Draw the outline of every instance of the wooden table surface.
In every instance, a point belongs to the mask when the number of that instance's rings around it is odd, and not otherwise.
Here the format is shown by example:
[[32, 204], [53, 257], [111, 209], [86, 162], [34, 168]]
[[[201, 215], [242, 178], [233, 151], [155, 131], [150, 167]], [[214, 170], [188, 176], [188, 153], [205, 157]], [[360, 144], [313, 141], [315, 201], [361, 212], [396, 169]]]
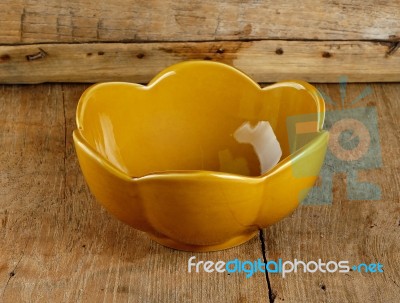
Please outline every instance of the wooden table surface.
[[[373, 182], [381, 188], [381, 198], [377, 201], [352, 201], [347, 198], [346, 173], [336, 173], [333, 179], [333, 203], [321, 205], [302, 205], [293, 215], [266, 229], [257, 237], [238, 247], [223, 251], [208, 253], [194, 253], [177, 251], [163, 247], [149, 240], [146, 235], [128, 227], [113, 218], [95, 202], [86, 185], [80, 170], [72, 142], [72, 132], [75, 127], [75, 112], [77, 101], [87, 84], [0, 85], [0, 302], [274, 302], [295, 303], [326, 302], [400, 302], [400, 205], [399, 201], [400, 179], [399, 169], [400, 142], [399, 138], [400, 84], [388, 84], [369, 84], [373, 92], [355, 105], [345, 105], [352, 108], [359, 106], [376, 107], [382, 158], [382, 167], [370, 169], [359, 169], [359, 181]], [[227, 261], [232, 259], [251, 260], [263, 259], [274, 260], [345, 260], [355, 264], [377, 262], [383, 263], [384, 273], [361, 273], [354, 271], [347, 273], [292, 273], [283, 278], [278, 274], [257, 273], [247, 280], [243, 273], [188, 273], [187, 264], [191, 255], [200, 260]], [[317, 87], [334, 100], [340, 100], [339, 84], [318, 84]], [[347, 99], [353, 101], [365, 88], [367, 84], [348, 84]], [[328, 104], [328, 111], [336, 108]], [[366, 121], [372, 118], [365, 116]]]
[[[400, 1], [303, 0], [266, 1], [100, 0], [94, 1], [4, 0], [0, 3], [0, 83], [83, 82], [115, 81], [148, 82], [157, 72], [174, 63], [194, 59], [224, 62], [243, 70], [258, 82], [271, 82], [291, 78], [321, 83], [316, 86], [339, 105], [344, 94], [337, 83], [339, 75], [348, 75], [349, 81], [361, 83], [348, 85], [344, 107], [327, 104], [330, 117], [344, 113], [357, 113], [357, 118], [372, 126], [374, 120], [373, 109], [377, 111], [379, 142], [382, 165], [377, 154], [362, 162], [365, 166], [349, 161], [346, 170], [339, 169], [327, 161], [328, 168], [335, 173], [322, 201], [333, 194], [331, 203], [303, 205], [291, 216], [262, 231], [259, 236], [236, 248], [212, 253], [191, 253], [171, 250], [149, 240], [146, 235], [117, 222], [97, 204], [88, 189], [80, 171], [72, 142], [77, 100], [88, 84], [0, 85], [0, 302], [298, 302], [400, 302], [400, 237], [399, 168], [400, 142], [399, 138], [400, 84], [361, 84], [365, 82], [400, 82]], [[283, 278], [278, 274], [256, 274], [247, 280], [243, 273], [188, 273], [187, 262], [192, 255], [199, 260], [278, 260], [348, 260], [351, 264], [379, 262], [384, 265], [384, 273], [292, 273]], [[351, 180], [375, 183], [382, 193], [378, 200], [351, 200]], [[371, 94], [352, 104], [369, 86]], [[359, 189], [369, 189], [361, 184]]]

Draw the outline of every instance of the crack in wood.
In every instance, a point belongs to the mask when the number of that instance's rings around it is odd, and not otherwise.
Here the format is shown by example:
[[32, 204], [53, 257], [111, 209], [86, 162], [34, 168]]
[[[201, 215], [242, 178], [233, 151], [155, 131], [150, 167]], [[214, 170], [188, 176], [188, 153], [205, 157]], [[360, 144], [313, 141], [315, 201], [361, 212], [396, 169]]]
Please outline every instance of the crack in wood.
[[36, 54], [26, 55], [26, 59], [29, 61], [37, 60], [40, 59], [44, 58], [48, 55], [47, 52], [46, 52], [41, 48], [39, 48], [39, 52], [35, 53]]
[[20, 19], [20, 39], [19, 39], [21, 43], [23, 41], [24, 29], [24, 24], [26, 16], [26, 8], [24, 7], [22, 11], [22, 13]]
[[400, 47], [400, 40], [396, 42], [392, 42], [389, 47], [388, 51], [386, 53], [386, 57], [391, 56], [397, 52], [397, 51]]
[[391, 281], [395, 284], [397, 288], [400, 288], [400, 285], [397, 283], [399, 282], [397, 282], [390, 276], [388, 276]]
[[67, 151], [67, 122], [66, 111], [65, 96], [64, 87], [63, 85], [61, 86], [62, 100], [63, 111], [64, 123], [64, 148], [63, 167], [64, 171], [63, 175], [64, 183], [63, 200], [65, 203], [66, 199], [67, 181], [67, 179], [66, 181], [67, 175], [66, 169]]
[[[64, 44], [68, 45], [81, 44], [113, 44], [117, 43], [120, 44], [139, 43], [143, 44], [160, 43], [191, 43], [222, 42], [247, 42], [270, 41], [278, 41], [301, 42], [315, 42], [338, 43], [354, 43], [354, 44], [366, 42], [377, 43], [382, 43], [386, 45], [392, 45], [400, 41], [395, 41], [392, 39], [325, 39], [303, 38], [297, 38], [295, 37], [291, 38], [269, 37], [267, 38], [240, 38], [212, 39], [197, 39], [189, 40], [185, 39], [165, 40], [154, 39], [154, 40], [134, 38], [135, 39], [107, 40], [96, 40], [74, 41], [54, 41], [50, 42], [46, 41], [30, 42], [22, 42], [17, 44], [4, 42], [5, 43], [0, 43], [0, 46], [22, 46], [50, 44], [51, 45]], [[102, 29], [100, 24], [98, 29]]]
[[12, 270], [9, 274], [9, 277], [4, 287], [2, 294], [2, 297], [3, 299], [7, 288], [9, 284], [11, 279], [16, 275], [16, 272], [17, 268], [22, 260], [25, 254], [25, 251], [28, 244], [28, 242], [26, 242], [26, 244], [21, 256], [19, 260]]
[[[265, 268], [265, 278], [267, 283], [268, 291], [268, 298], [270, 303], [274, 303], [275, 300], [277, 295], [276, 292], [273, 291], [267, 268]], [[267, 253], [266, 249], [264, 233], [263, 229], [259, 229], [259, 239], [261, 243], [261, 248], [263, 259], [264, 264], [267, 264], [267, 258], [266, 253]]]

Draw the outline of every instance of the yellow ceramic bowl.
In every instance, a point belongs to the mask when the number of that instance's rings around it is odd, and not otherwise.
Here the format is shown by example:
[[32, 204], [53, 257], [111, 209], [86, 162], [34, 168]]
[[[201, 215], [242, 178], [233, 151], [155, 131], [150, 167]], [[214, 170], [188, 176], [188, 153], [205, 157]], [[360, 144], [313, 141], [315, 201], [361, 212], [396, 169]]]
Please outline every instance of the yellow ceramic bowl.
[[[288, 215], [298, 206], [314, 183], [321, 167], [327, 147], [328, 133], [321, 130], [324, 118], [324, 101], [314, 87], [302, 81], [282, 82], [262, 88], [245, 74], [230, 66], [208, 61], [191, 61], [174, 65], [161, 72], [146, 86], [128, 83], [105, 83], [93, 85], [84, 92], [78, 104], [76, 120], [78, 128], [73, 134], [76, 150], [83, 173], [92, 192], [100, 203], [115, 217], [137, 229], [145, 232], [157, 242], [172, 248], [193, 251], [207, 251], [224, 249], [243, 243], [254, 236], [258, 229], [274, 223]], [[271, 157], [267, 141], [272, 139], [262, 132], [269, 127], [273, 129], [283, 154], [279, 163], [272, 168], [264, 165]]]

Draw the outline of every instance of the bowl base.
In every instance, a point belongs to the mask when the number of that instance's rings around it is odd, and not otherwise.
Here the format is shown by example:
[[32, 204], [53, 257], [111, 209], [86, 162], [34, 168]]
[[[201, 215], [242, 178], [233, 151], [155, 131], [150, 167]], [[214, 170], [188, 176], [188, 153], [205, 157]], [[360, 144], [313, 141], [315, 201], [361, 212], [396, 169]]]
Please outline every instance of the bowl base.
[[217, 251], [231, 248], [242, 244], [248, 241], [257, 235], [259, 231], [254, 231], [232, 238], [225, 242], [216, 244], [208, 245], [196, 245], [188, 244], [176, 241], [166, 237], [161, 236], [149, 235], [150, 238], [156, 242], [166, 247], [178, 250], [193, 252], [202, 252]]

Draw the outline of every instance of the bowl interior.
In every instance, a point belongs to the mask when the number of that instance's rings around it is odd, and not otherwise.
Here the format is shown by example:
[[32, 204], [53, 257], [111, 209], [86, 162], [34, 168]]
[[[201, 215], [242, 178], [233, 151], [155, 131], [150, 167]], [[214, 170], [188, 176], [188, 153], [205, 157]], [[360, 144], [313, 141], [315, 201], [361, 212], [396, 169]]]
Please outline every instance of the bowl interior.
[[276, 136], [282, 150], [281, 160], [291, 153], [287, 123], [287, 118], [297, 115], [311, 115], [317, 132], [321, 124], [319, 112], [322, 111], [319, 98], [312, 86], [308, 86], [295, 82], [279, 83], [262, 89], [245, 75], [230, 66], [208, 62], [190, 62], [192, 63], [173, 66], [160, 74], [147, 86], [125, 83], [104, 83], [93, 86], [84, 93], [78, 106], [77, 123], [81, 133], [86, 142], [113, 165], [132, 177], [169, 170], [199, 170], [218, 171], [251, 176], [257, 176], [269, 169], [272, 159], [278, 157], [270, 150], [274, 144], [271, 129]]

